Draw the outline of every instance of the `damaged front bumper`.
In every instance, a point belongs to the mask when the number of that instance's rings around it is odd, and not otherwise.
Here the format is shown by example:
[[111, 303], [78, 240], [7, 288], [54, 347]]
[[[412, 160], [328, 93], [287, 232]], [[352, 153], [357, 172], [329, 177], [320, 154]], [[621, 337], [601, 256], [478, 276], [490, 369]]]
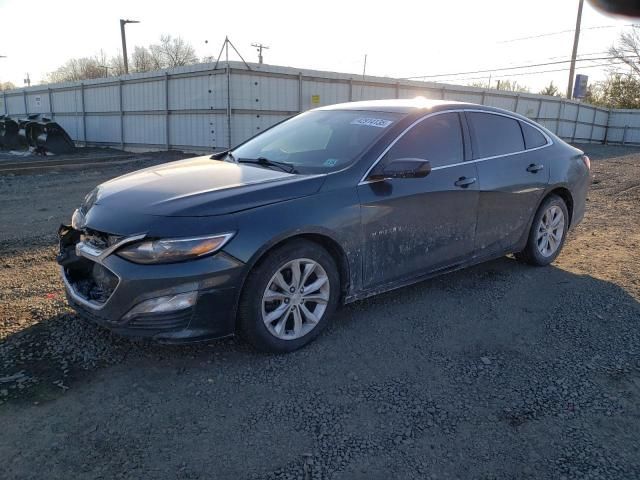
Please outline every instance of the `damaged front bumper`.
[[226, 336], [234, 333], [238, 286], [241, 280], [245, 264], [222, 252], [208, 257], [172, 264], [142, 265], [133, 263], [115, 255], [115, 251], [124, 245], [142, 239], [144, 235], [121, 238], [84, 232], [62, 225], [59, 230], [60, 250], [57, 258], [69, 303], [80, 315], [119, 334], [132, 337], [146, 337], [166, 342], [194, 341]]

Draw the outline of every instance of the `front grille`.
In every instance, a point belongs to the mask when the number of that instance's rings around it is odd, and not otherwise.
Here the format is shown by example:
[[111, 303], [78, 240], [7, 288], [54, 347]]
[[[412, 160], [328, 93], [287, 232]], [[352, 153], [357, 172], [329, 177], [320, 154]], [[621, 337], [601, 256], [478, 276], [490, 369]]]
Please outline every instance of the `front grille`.
[[193, 313], [193, 309], [188, 309], [178, 312], [163, 314], [157, 314], [147, 315], [135, 318], [127, 323], [116, 322], [110, 321], [83, 305], [74, 302], [73, 305], [78, 314], [91, 321], [107, 328], [114, 329], [125, 335], [148, 337], [164, 332], [181, 330], [188, 327]]
[[102, 265], [94, 262], [85, 258], [81, 258], [76, 262], [70, 265], [65, 268], [65, 273], [67, 280], [77, 295], [88, 301], [101, 305], [107, 302], [115, 290], [119, 282], [118, 276]]
[[160, 330], [164, 331], [169, 330], [174, 330], [187, 328], [192, 315], [192, 309], [190, 308], [181, 311], [161, 314], [149, 314], [142, 316], [135, 317], [124, 326], [127, 328], [145, 330]]

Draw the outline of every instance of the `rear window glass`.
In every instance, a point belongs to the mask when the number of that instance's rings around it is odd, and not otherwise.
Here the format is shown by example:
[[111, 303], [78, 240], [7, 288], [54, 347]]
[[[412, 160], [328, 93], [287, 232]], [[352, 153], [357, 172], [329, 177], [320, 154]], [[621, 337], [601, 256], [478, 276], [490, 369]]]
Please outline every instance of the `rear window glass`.
[[500, 115], [471, 112], [466, 114], [470, 124], [470, 129], [473, 145], [473, 159], [495, 156], [518, 152], [525, 150], [523, 135], [518, 121], [508, 117]]
[[523, 122], [520, 122], [521, 125], [525, 143], [525, 147], [528, 149], [544, 146], [547, 142], [546, 138], [542, 134], [540, 131], [528, 124]]

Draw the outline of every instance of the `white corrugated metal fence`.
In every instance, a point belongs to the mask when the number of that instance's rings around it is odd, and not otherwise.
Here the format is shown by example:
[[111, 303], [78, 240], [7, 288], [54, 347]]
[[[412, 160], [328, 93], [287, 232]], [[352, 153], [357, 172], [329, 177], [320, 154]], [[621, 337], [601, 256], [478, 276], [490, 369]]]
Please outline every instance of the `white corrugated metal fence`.
[[175, 149], [207, 151], [237, 144], [289, 116], [319, 106], [351, 101], [423, 96], [427, 98], [464, 101], [499, 107], [522, 114], [540, 123], [566, 140], [577, 142], [607, 142], [640, 144], [640, 110], [611, 110], [554, 97], [434, 83], [355, 75], [264, 65], [250, 64], [249, 68], [241, 62], [221, 62], [216, 69], [213, 64], [202, 64], [169, 70], [72, 83], [43, 85], [3, 92], [0, 98], [0, 112], [17, 117], [40, 112], [60, 123], [78, 144], [116, 146], [124, 148]]

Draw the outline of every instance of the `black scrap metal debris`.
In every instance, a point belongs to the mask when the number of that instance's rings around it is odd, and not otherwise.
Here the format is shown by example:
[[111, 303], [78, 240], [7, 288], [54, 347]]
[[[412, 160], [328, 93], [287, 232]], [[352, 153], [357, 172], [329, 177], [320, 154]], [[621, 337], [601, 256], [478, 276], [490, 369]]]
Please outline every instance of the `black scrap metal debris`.
[[34, 114], [17, 120], [5, 115], [0, 116], [0, 148], [8, 149], [31, 148], [35, 153], [44, 154], [50, 153], [55, 154], [65, 154], [73, 152], [75, 148], [74, 142], [60, 125], [56, 122], [39, 114]]

